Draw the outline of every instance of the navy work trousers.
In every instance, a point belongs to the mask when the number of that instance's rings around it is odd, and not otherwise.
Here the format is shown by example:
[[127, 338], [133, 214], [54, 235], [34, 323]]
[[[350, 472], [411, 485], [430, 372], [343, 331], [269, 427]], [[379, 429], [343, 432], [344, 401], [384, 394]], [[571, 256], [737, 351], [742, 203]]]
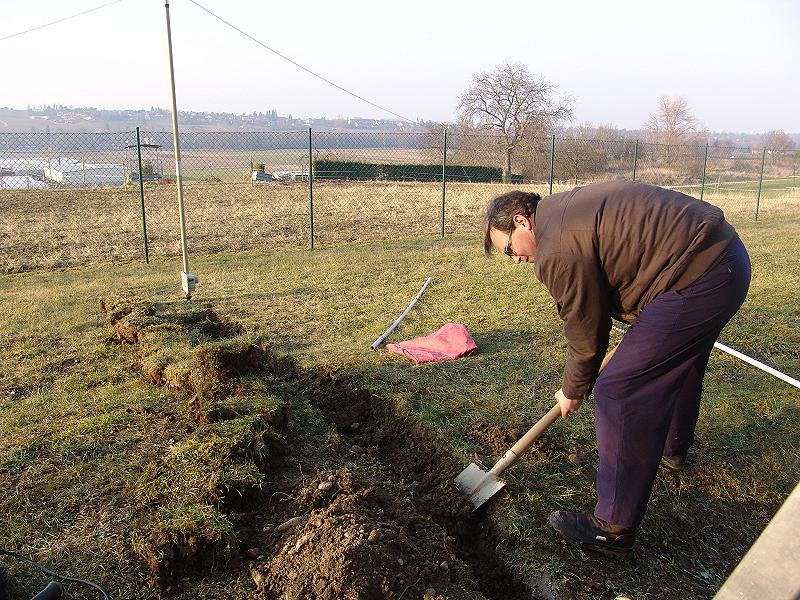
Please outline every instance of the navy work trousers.
[[630, 327], [609, 363], [596, 382], [594, 390], [599, 464], [596, 481], [597, 501], [594, 514], [609, 523], [626, 527], [637, 527], [644, 515], [662, 455], [669, 456], [685, 455], [692, 443], [698, 414], [703, 377], [713, 345], [720, 331], [742, 304], [748, 291], [751, 273], [749, 256], [742, 242], [736, 236], [716, 264], [686, 289], [663, 293], [644, 308], [635, 324]]

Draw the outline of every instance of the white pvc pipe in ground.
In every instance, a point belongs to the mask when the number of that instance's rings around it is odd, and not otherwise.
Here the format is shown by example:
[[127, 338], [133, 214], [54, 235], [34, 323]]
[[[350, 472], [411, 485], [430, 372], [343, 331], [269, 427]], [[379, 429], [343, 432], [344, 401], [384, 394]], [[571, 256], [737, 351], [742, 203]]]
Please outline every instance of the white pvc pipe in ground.
[[432, 280], [432, 277], [428, 277], [424, 284], [409, 305], [388, 329], [370, 345], [370, 350], [375, 350], [392, 332], [413, 307], [422, 295]]
[[800, 389], [800, 381], [781, 372], [734, 349], [717, 342], [715, 342], [714, 346], [719, 349], [752, 365], [782, 380], [799, 389]]
[[[782, 380], [799, 389], [800, 389], [800, 381], [773, 368], [759, 361], [721, 343], [715, 341], [714, 347], [756, 367]], [[623, 334], [627, 331], [617, 326], [612, 326], [612, 329]]]

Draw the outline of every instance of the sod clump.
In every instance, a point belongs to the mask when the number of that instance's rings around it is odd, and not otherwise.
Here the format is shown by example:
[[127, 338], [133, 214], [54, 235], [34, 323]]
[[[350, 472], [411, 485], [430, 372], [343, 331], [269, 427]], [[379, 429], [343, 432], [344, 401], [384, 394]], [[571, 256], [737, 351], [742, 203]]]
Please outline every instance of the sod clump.
[[102, 298], [100, 305], [114, 331], [112, 341], [137, 345], [142, 375], [153, 384], [184, 392], [188, 399], [184, 411], [178, 411], [187, 422], [186, 437], [171, 443], [162, 456], [147, 465], [136, 487], [136, 498], [143, 510], [131, 538], [132, 548], [149, 566], [152, 584], [158, 591], [170, 588], [170, 582], [190, 569], [211, 569], [226, 562], [237, 550], [235, 530], [225, 511], [257, 491], [290, 450], [284, 435], [289, 419], [288, 405], [269, 390], [269, 382], [258, 377], [266, 365], [267, 347], [261, 341], [248, 338], [240, 325], [217, 315], [212, 308], [201, 304], [147, 302], [138, 298]]
[[140, 333], [147, 334], [151, 327], [168, 324], [176, 326], [190, 335], [213, 339], [228, 338], [243, 333], [244, 329], [239, 323], [221, 317], [208, 305], [193, 303], [161, 302], [151, 302], [138, 297], [108, 296], [100, 299], [100, 308], [106, 315], [110, 324], [115, 327], [120, 338], [136, 344]]
[[211, 569], [226, 562], [237, 550], [234, 528], [226, 513], [228, 506], [234, 506], [263, 484], [275, 461], [285, 456], [289, 450], [285, 439], [256, 414], [209, 424], [194, 431], [186, 439], [171, 446], [162, 458], [149, 464], [145, 469], [137, 486], [137, 498], [145, 510], [146, 517], [141, 521], [132, 545], [135, 552], [144, 559], [150, 570], [154, 585], [159, 589], [166, 589], [174, 577], [191, 569]]
[[140, 500], [166, 507], [171, 504], [202, 503], [218, 505], [229, 492], [262, 483], [263, 475], [257, 465], [266, 464], [270, 451], [270, 443], [273, 438], [279, 439], [279, 435], [257, 417], [248, 416], [212, 424], [199, 428], [183, 440], [172, 445], [161, 459], [151, 462], [145, 470], [137, 487]]
[[192, 503], [159, 508], [149, 526], [134, 530], [131, 535], [131, 548], [146, 564], [150, 573], [150, 584], [160, 598], [162, 590], [168, 590], [179, 574], [195, 570], [212, 571], [215, 567], [228, 561], [235, 547], [235, 535], [230, 520], [216, 508], [207, 504]]
[[256, 415], [278, 431], [286, 431], [289, 415], [288, 405], [270, 389], [270, 384], [264, 380], [263, 376], [253, 375], [230, 382], [220, 383], [209, 383], [196, 392], [189, 401], [188, 407], [191, 418], [200, 426], [212, 422], [230, 419], [245, 415]]
[[132, 343], [138, 345], [142, 372], [147, 381], [170, 388], [197, 392], [211, 383], [220, 383], [245, 374], [262, 370], [265, 359], [265, 346], [258, 340], [253, 340], [243, 334], [243, 327], [239, 324], [219, 316], [208, 306], [186, 303], [154, 303], [134, 298], [109, 297], [101, 299], [100, 304], [114, 330], [112, 341]]

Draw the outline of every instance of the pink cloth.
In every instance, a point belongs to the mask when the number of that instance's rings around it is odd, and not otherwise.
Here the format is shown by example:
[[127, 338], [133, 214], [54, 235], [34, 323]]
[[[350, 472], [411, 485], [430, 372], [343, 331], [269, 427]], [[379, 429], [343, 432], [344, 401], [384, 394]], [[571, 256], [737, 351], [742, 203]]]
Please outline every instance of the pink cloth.
[[390, 352], [406, 356], [416, 363], [431, 362], [456, 359], [477, 349], [477, 345], [465, 325], [456, 323], [447, 323], [438, 330], [430, 335], [394, 344], [387, 344], [386, 348]]

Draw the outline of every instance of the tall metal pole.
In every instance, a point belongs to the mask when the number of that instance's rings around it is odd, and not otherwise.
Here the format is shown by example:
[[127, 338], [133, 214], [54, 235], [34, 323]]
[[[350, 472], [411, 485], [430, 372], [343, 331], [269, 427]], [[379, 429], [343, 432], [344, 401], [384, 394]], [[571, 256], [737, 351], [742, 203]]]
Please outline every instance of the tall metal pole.
[[762, 150], [762, 156], [760, 174], [756, 207], [755, 220], [758, 221], [759, 212], [760, 204], [760, 200], [762, 189], [763, 178], [766, 150], [765, 146]]
[[700, 200], [702, 200], [704, 195], [704, 186], [706, 177], [706, 173], [708, 154], [709, 144], [708, 146], [708, 142], [705, 146], [704, 162], [702, 175]]
[[555, 134], [552, 135], [551, 144], [550, 169], [549, 186], [549, 194], [552, 195], [553, 191], [554, 166], [555, 142]]
[[140, 135], [140, 129], [137, 125], [136, 130], [136, 137], [139, 181], [140, 193], [140, 202], [142, 225], [143, 235], [144, 257], [145, 263], [149, 265], [148, 241], [145, 211], [145, 202], [143, 182]]
[[169, 1], [165, 2], [167, 35], [171, 88], [172, 110], [173, 145], [174, 149], [178, 195], [178, 201], [180, 217], [180, 236], [183, 262], [182, 281], [182, 287], [187, 301], [191, 300], [191, 293], [195, 288], [198, 278], [189, 271], [184, 201], [181, 170], [180, 165], [180, 150], [177, 115], [177, 109], [174, 72], [169, 6]]
[[633, 161], [633, 173], [632, 180], [635, 181], [636, 179], [636, 175], [638, 155], [638, 149], [639, 141], [637, 138], [635, 141]]
[[445, 205], [446, 183], [446, 169], [447, 147], [447, 130], [444, 128], [443, 137], [443, 153], [442, 176], [442, 193], [441, 216], [441, 237], [445, 238]]

